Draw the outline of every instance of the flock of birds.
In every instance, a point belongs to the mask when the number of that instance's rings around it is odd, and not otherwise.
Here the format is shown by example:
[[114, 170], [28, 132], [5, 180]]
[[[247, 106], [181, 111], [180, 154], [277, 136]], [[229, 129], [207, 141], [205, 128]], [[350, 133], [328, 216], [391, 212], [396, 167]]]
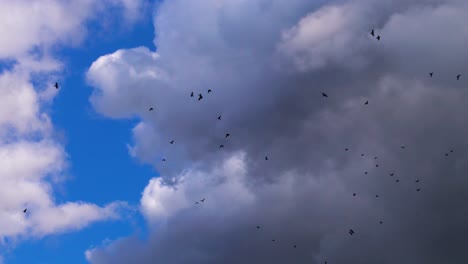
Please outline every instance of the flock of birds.
[[[195, 206], [205, 202], [205, 198], [195, 202]], [[355, 235], [355, 231], [353, 229], [349, 229], [348, 233], [352, 236]], [[200, 92], [198, 95], [198, 101], [201, 101], [204, 97]], [[322, 92], [322, 97], [327, 98], [329, 97], [327, 93]], [[375, 36], [375, 31], [373, 28], [370, 33], [374, 38]], [[55, 81], [54, 87], [59, 90], [59, 84]], [[461, 74], [456, 75], [456, 80], [460, 80]], [[377, 35], [376, 38], [379, 42], [381, 39], [380, 35]], [[430, 72], [429, 75], [431, 78], [434, 76], [434, 72]], [[190, 97], [195, 97], [194, 92], [190, 92]], [[27, 213], [29, 209], [25, 208], [22, 213]], [[211, 89], [208, 89], [207, 94], [213, 93]], [[226, 133], [225, 138], [231, 137], [229, 133]], [[154, 111], [154, 107], [150, 107], [148, 111]], [[392, 177], [396, 174], [393, 172], [388, 175]], [[176, 140], [172, 140], [168, 143], [174, 144]], [[365, 101], [364, 105], [368, 105], [370, 101]], [[224, 144], [220, 144], [219, 148], [224, 148]], [[262, 227], [258, 225], [256, 227], [259, 231]], [[223, 117], [220, 115], [216, 118], [219, 120]], [[268, 156], [265, 156], [265, 160], [268, 161], [269, 160]], [[421, 188], [416, 188], [417, 192], [421, 191]], [[414, 182], [418, 183], [421, 181], [418, 179]], [[272, 239], [271, 242], [276, 242], [276, 239]], [[167, 160], [163, 157], [162, 161], [164, 162]], [[298, 248], [294, 243], [293, 248]], [[401, 149], [405, 149], [405, 146], [401, 146]], [[345, 148], [345, 151], [349, 151], [349, 148]], [[363, 152], [360, 156], [366, 156]], [[378, 159], [378, 157], [374, 157], [374, 161]], [[363, 174], [369, 174], [366, 170]], [[379, 221], [379, 224], [383, 224], [383, 221]], [[447, 156], [450, 154], [446, 153], [443, 155]], [[357, 194], [353, 192], [353, 196], [356, 196]], [[398, 183], [399, 181], [398, 179], [394, 180]], [[379, 198], [379, 194], [374, 197]], [[378, 163], [374, 166], [379, 167]], [[450, 150], [450, 153], [453, 153], [453, 150]], [[323, 262], [326, 264], [329, 262], [325, 261]]]

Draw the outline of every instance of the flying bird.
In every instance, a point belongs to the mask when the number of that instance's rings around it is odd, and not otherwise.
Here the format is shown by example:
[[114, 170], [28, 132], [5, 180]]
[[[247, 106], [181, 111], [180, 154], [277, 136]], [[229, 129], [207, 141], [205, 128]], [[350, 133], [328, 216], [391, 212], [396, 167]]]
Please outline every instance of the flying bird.
[[171, 143], [169, 144], [174, 144], [174, 140], [173, 140], [169, 142]]
[[376, 195], [376, 198], [380, 197], [378, 196], [380, 195]]
[[376, 168], [377, 167], [380, 165], [376, 164]]
[[419, 183], [421, 181], [418, 179], [414, 182]]
[[224, 145], [221, 144], [219, 147], [220, 148], [224, 148]]
[[370, 103], [367, 101], [366, 100], [365, 105], [368, 105]]
[[297, 248], [297, 246], [295, 245], [292, 247]]
[[415, 190], [419, 191], [418, 192], [422, 189], [420, 188], [419, 188]]
[[379, 36], [381, 35], [377, 36], [377, 40], [380, 40], [381, 37]]
[[353, 196], [356, 196], [356, 193], [353, 193]]
[[231, 135], [228, 133], [224, 136], [227, 138]]
[[208, 89], [207, 93], [211, 93], [213, 91], [210, 89]]
[[461, 76], [460, 74], [458, 75], [457, 76], [457, 80], [459, 80]]
[[275, 242], [275, 239], [272, 239], [272, 242]]
[[378, 159], [377, 155], [375, 158], [374, 156], [374, 159]]
[[450, 150], [451, 153], [453, 153], [453, 150]]
[[164, 162], [167, 160], [164, 158], [161, 160]]
[[328, 95], [327, 94], [322, 92], [322, 97], [328, 97]]
[[192, 90], [190, 97], [194, 97], [194, 92]]
[[205, 198], [204, 198], [199, 201], [203, 202], [205, 201]]
[[350, 236], [351, 234], [352, 236], [355, 232], [351, 229], [349, 231]]
[[378, 222], [381, 224], [383, 224], [383, 221]]
[[54, 87], [57, 89], [59, 89], [59, 86], [57, 82], [55, 82]]
[[149, 111], [153, 111], [154, 110], [151, 106], [151, 108], [149, 108]]
[[26, 213], [27, 211], [27, 209], [25, 209], [24, 208], [23, 213]]
[[202, 98], [203, 100], [203, 98], [202, 94], [199, 94], [198, 100], [199, 102]]
[[370, 34], [373, 36], [375, 36], [374, 31], [374, 30], [373, 28]]
[[346, 148], [345, 151], [348, 151], [348, 148]]
[[367, 170], [365, 173], [366, 174], [368, 174]]
[[260, 226], [256, 226], [258, 230], [259, 228], [260, 230]]
[[399, 181], [397, 178], [396, 182], [398, 183]]
[[219, 115], [217, 119], [220, 120], [221, 120], [221, 114], [220, 117]]
[[196, 203], [195, 201], [195, 204], [199, 204], [198, 200]]
[[391, 173], [388, 175], [393, 176], [394, 176], [394, 173]]
[[401, 146], [402, 149], [406, 148], [404, 147], [406, 146]]
[[433, 72], [431, 72], [430, 74], [429, 72], [430, 77], [433, 77]]

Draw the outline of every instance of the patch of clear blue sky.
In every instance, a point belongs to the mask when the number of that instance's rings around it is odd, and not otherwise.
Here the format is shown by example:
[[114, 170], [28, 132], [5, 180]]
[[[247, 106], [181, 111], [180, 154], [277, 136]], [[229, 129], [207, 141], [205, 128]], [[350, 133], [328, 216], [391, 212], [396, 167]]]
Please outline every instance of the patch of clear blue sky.
[[[158, 175], [150, 166], [142, 165], [129, 156], [126, 145], [131, 139], [131, 129], [138, 120], [110, 120], [96, 114], [89, 103], [92, 88], [88, 87], [85, 81], [85, 72], [93, 62], [100, 56], [114, 52], [119, 49], [145, 46], [155, 50], [153, 42], [154, 32], [152, 17], [152, 10], [148, 10], [143, 20], [131, 28], [126, 29], [119, 26], [105, 26], [103, 35], [102, 27], [90, 22], [90, 34], [87, 39], [80, 47], [70, 48], [60, 48], [55, 54], [67, 64], [64, 74], [60, 79], [60, 91], [52, 106], [51, 117], [55, 128], [63, 132], [66, 139], [64, 143], [71, 165], [68, 173], [73, 177], [67, 180], [62, 188], [54, 192], [58, 203], [78, 200], [102, 205], [117, 200], [127, 201], [137, 207], [143, 189], [151, 178]], [[11, 252], [5, 255], [5, 263], [11, 264], [24, 263], [44, 264], [87, 263], [83, 253], [92, 246], [98, 246], [106, 239], [113, 239], [134, 234], [144, 237], [146, 233], [145, 223], [137, 212], [131, 218], [115, 221], [97, 223], [79, 231], [59, 235], [49, 236], [43, 239], [23, 241]], [[13, 61], [2, 61], [0, 65], [0, 71], [11, 68]], [[118, 22], [115, 18], [112, 22]]]

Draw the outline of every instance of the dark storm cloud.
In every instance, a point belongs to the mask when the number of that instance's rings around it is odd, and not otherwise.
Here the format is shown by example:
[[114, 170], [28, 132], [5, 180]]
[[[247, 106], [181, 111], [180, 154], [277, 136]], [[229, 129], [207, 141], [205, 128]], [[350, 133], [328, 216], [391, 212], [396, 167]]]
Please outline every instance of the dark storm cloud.
[[[91, 263], [272, 263], [316, 262], [343, 263], [462, 263], [468, 260], [463, 239], [468, 232], [464, 225], [468, 217], [464, 208], [468, 146], [464, 136], [468, 130], [466, 119], [468, 94], [463, 71], [468, 67], [463, 49], [468, 40], [466, 12], [468, 5], [461, 1], [338, 1], [313, 3], [297, 1], [168, 1], [160, 5], [155, 19], [157, 54], [143, 48], [121, 51], [101, 58], [89, 69], [88, 78], [98, 91], [92, 99], [98, 111], [111, 117], [140, 116], [143, 120], [134, 130], [132, 153], [137, 158], [155, 165], [161, 172], [162, 179], [152, 180], [143, 193], [142, 210], [153, 230], [148, 241], [129, 238], [86, 252]], [[205, 94], [201, 101], [188, 97], [191, 91]], [[372, 38], [369, 33], [373, 27], [382, 38], [380, 42]], [[206, 195], [208, 201], [198, 208], [192, 204]], [[353, 237], [347, 233], [351, 227], [357, 232]], [[169, 159], [163, 165], [158, 159], [163, 156]], [[156, 112], [147, 112], [148, 106], [154, 106]], [[455, 79], [457, 74], [462, 74], [460, 82]], [[232, 135], [224, 140], [225, 132]]]

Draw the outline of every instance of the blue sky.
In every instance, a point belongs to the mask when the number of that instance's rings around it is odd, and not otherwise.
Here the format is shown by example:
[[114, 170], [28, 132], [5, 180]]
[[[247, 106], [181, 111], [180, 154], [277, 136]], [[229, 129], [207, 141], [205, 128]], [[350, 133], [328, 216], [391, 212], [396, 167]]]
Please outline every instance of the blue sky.
[[[158, 175], [150, 165], [145, 165], [133, 159], [128, 153], [126, 145], [131, 139], [131, 129], [137, 120], [112, 120], [104, 118], [95, 112], [88, 101], [92, 90], [85, 81], [85, 73], [94, 60], [104, 54], [111, 53], [120, 48], [130, 48], [141, 45], [154, 49], [153, 39], [154, 31], [151, 12], [145, 12], [145, 17], [130, 27], [124, 28], [118, 25], [110, 29], [114, 34], [93, 38], [89, 37], [78, 47], [63, 47], [52, 50], [56, 56], [65, 61], [66, 68], [59, 82], [61, 86], [59, 95], [55, 98], [50, 110], [51, 117], [56, 129], [63, 132], [65, 136], [64, 145], [71, 165], [67, 173], [71, 176], [56, 193], [55, 199], [59, 202], [82, 200], [102, 205], [117, 200], [127, 201], [134, 206], [138, 206], [142, 191], [150, 178]], [[86, 263], [84, 253], [90, 246], [101, 244], [104, 239], [113, 239], [133, 234], [144, 235], [146, 227], [138, 212], [122, 220], [100, 222], [79, 231], [56, 235], [51, 235], [41, 239], [22, 241], [9, 253], [4, 256], [5, 263]], [[98, 26], [94, 22], [87, 25], [91, 29]]]

